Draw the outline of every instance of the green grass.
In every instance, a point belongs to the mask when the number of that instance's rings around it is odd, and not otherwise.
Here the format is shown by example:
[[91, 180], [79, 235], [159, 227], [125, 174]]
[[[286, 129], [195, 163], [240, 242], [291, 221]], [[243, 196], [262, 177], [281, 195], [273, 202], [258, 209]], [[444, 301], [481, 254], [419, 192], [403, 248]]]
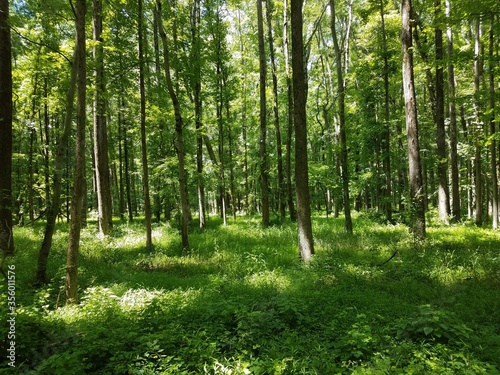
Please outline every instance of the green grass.
[[[259, 218], [241, 217], [224, 227], [219, 219], [211, 218], [207, 230], [191, 229], [189, 255], [182, 254], [178, 230], [160, 223], [153, 228], [154, 250], [146, 250], [143, 225], [116, 223], [111, 237], [99, 240], [93, 222], [83, 231], [79, 263], [80, 306], [64, 307], [64, 266], [68, 235], [66, 226], [61, 224], [56, 235], [49, 263], [50, 284], [40, 289], [32, 288], [37, 256], [44, 225], [15, 229], [16, 256], [6, 262], [16, 266], [16, 301], [18, 306], [16, 324], [17, 373], [34, 374], [374, 374], [498, 374], [500, 367], [500, 233], [465, 225], [429, 228], [429, 239], [423, 244], [415, 244], [406, 227], [401, 225], [381, 225], [360, 214], [354, 221], [355, 235], [344, 234], [342, 219], [315, 217], [313, 221], [316, 255], [307, 266], [299, 262], [295, 224], [286, 223], [262, 229]], [[1, 314], [6, 317], [6, 283], [1, 286]], [[14, 373], [2, 355], [0, 373]], [[0, 344], [0, 352], [7, 353], [5, 341]], [[395, 251], [397, 256], [381, 266]]]

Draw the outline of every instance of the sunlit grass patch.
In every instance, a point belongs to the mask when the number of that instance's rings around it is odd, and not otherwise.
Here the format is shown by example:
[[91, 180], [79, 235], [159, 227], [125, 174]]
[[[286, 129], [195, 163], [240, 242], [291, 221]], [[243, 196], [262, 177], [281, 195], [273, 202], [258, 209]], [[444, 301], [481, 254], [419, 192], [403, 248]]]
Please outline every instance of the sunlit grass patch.
[[98, 239], [96, 227], [84, 228], [79, 266], [80, 306], [64, 306], [65, 253], [67, 244], [67, 226], [61, 225], [50, 258], [52, 283], [35, 291], [27, 279], [34, 273], [40, 228], [15, 228], [25, 251], [12, 259], [20, 270], [19, 282], [23, 305], [19, 310], [20, 333], [27, 344], [19, 349], [24, 362], [23, 370], [44, 374], [107, 374], [130, 373], [189, 374], [212, 373], [288, 374], [419, 373], [487, 373], [488, 366], [498, 365], [500, 345], [498, 324], [500, 307], [497, 278], [500, 241], [494, 231], [459, 225], [429, 228], [429, 239], [423, 243], [415, 243], [406, 226], [382, 224], [362, 215], [354, 215], [354, 235], [343, 232], [343, 218], [313, 218], [316, 254], [308, 264], [301, 263], [298, 255], [296, 223], [283, 222], [263, 229], [259, 217], [239, 217], [223, 227], [220, 218], [210, 218], [206, 230], [190, 228], [190, 253], [182, 252], [178, 228], [165, 224], [154, 224], [152, 249], [146, 249], [143, 223], [116, 223], [110, 238]]

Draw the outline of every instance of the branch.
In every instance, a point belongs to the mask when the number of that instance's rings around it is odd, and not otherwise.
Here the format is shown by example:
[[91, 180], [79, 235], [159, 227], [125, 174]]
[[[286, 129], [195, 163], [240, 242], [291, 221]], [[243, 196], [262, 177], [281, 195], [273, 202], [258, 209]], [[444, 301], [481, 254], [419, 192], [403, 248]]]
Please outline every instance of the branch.
[[11, 31], [12, 30], [23, 39], [29, 42], [38, 46], [45, 47], [61, 56], [71, 64], [72, 64], [72, 60], [68, 58], [65, 54], [60, 51], [56, 49], [55, 49], [49, 45], [41, 42], [37, 42], [27, 37], [22, 34], [16, 29], [13, 27], [11, 27]]

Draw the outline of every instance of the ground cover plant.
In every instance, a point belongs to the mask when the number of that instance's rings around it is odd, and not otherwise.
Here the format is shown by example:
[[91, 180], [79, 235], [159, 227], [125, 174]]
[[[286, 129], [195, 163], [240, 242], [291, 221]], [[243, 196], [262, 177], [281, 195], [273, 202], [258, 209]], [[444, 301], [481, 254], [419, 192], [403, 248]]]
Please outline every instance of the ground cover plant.
[[[367, 215], [355, 216], [355, 231], [352, 236], [344, 232], [342, 219], [316, 217], [312, 220], [317, 253], [307, 265], [301, 262], [297, 253], [296, 230], [292, 223], [278, 223], [263, 230], [259, 218], [241, 217], [224, 227], [219, 219], [211, 218], [205, 231], [192, 229], [190, 254], [183, 254], [176, 226], [157, 224], [153, 229], [154, 250], [144, 248], [142, 223], [129, 224], [116, 222], [111, 237], [100, 240], [93, 224], [83, 230], [80, 258], [80, 302], [78, 306], [64, 306], [64, 267], [68, 233], [66, 225], [60, 224], [49, 263], [50, 284], [38, 289], [33, 287], [37, 251], [43, 226], [15, 228], [17, 255], [6, 262], [16, 266], [17, 323], [16, 327], [17, 373], [38, 374], [446, 374], [497, 374], [500, 368], [500, 235], [494, 231], [465, 224], [430, 227], [426, 243], [415, 243], [406, 226], [379, 224]], [[7, 315], [6, 283], [1, 283], [1, 316]], [[2, 357], [0, 373], [15, 374]], [[7, 340], [2, 340], [1, 351], [7, 353]], [[2, 337], [8, 335], [4, 323]]]

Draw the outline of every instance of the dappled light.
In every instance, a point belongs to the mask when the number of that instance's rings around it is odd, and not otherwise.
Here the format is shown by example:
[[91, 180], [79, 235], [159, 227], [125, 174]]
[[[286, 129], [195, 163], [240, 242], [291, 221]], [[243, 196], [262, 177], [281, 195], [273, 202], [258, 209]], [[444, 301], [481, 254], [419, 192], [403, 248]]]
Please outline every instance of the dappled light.
[[[411, 369], [417, 373], [494, 373], [494, 366], [499, 367], [498, 313], [500, 309], [498, 297], [500, 286], [497, 274], [499, 239], [492, 230], [477, 231], [461, 225], [432, 229], [428, 243], [416, 245], [405, 227], [377, 225], [364, 216], [354, 216], [354, 223], [359, 235], [345, 234], [341, 219], [314, 218], [313, 227], [318, 246], [316, 256], [307, 264], [301, 263], [293, 243], [296, 236], [290, 223], [264, 229], [252, 220], [240, 219], [223, 228], [214, 228], [191, 235], [191, 253], [182, 256], [176, 231], [167, 225], [153, 227], [154, 249], [147, 249], [136, 238], [143, 236], [140, 225], [123, 224], [124, 235], [104, 242], [93, 235], [95, 230], [84, 230], [85, 245], [81, 255], [81, 297], [79, 306], [63, 306], [61, 292], [64, 280], [58, 277], [58, 260], [55, 256], [49, 264], [52, 283], [37, 291], [31, 289], [29, 276], [35, 267], [28, 254], [36, 254], [35, 229], [19, 228], [18, 236], [26, 245], [26, 251], [14, 258], [18, 268], [27, 274], [19, 280], [19, 342], [23, 343], [18, 352], [23, 361], [22, 368], [35, 370], [39, 373], [123, 373], [200, 374], [264, 374], [396, 372]], [[396, 249], [399, 253], [388, 262], [381, 265]]]

